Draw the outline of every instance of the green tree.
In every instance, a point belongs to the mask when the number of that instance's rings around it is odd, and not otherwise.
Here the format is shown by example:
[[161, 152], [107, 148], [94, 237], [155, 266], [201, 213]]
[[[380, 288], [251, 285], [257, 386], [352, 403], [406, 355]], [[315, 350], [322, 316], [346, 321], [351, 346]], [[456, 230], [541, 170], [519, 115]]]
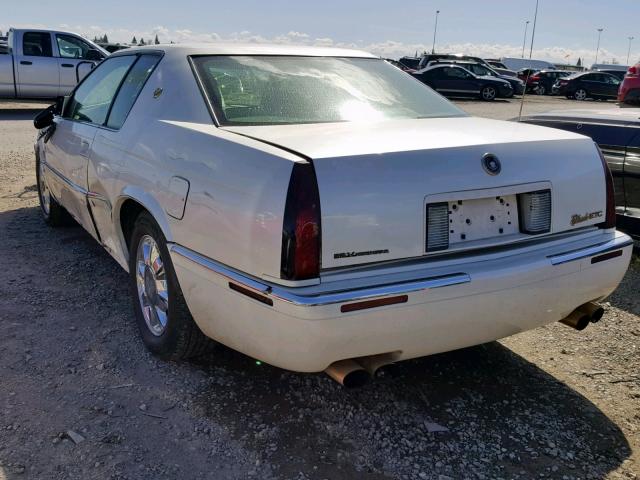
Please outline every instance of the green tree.
[[141, 46], [147, 45], [146, 44], [143, 38], [141, 37], [139, 44]]
[[582, 65], [582, 63], [581, 58], [578, 58], [576, 65], [576, 66], [581, 67]]
[[102, 41], [105, 43], [109, 43], [109, 41], [106, 33], [105, 33], [102, 38]]
[[156, 34], [154, 42], [154, 44], [158, 45], [159, 44], [160, 44], [158, 37], [158, 35]]
[[137, 41], [136, 37], [134, 36], [131, 42], [132, 45], [137, 45], [138, 42]]

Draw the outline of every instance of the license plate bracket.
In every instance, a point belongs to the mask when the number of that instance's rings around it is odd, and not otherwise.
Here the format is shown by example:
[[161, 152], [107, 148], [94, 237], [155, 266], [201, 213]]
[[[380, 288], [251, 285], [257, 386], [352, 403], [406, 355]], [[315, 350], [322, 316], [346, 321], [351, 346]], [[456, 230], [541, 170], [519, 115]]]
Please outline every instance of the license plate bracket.
[[516, 194], [484, 198], [452, 201], [448, 201], [449, 211], [449, 242], [450, 246], [457, 244], [492, 238], [498, 238], [519, 233], [517, 198]]

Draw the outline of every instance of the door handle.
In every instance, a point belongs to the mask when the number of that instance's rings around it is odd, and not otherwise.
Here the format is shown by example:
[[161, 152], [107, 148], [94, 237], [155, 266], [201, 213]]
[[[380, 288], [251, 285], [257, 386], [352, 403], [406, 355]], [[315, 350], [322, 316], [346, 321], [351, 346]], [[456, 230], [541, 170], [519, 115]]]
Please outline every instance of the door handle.
[[32, 65], [32, 62], [31, 61], [27, 61], [24, 60], [20, 61], [20, 64], [23, 65]]
[[64, 63], [60, 65], [62, 66], [60, 67], [68, 68], [72, 68], [75, 66], [72, 64]]

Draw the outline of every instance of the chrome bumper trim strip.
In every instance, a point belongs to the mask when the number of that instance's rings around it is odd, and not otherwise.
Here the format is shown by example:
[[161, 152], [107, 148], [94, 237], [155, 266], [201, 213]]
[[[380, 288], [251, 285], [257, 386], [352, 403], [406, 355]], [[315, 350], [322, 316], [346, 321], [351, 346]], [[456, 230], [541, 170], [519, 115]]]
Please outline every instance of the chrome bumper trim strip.
[[633, 245], [633, 241], [629, 236], [619, 233], [615, 238], [609, 241], [588, 247], [552, 255], [548, 257], [553, 265], [558, 265], [569, 262], [582, 259], [601, 254], [611, 251], [624, 248]]
[[299, 306], [320, 306], [384, 297], [392, 295], [406, 294], [430, 289], [469, 283], [472, 279], [467, 273], [461, 273], [390, 284], [310, 295], [296, 293], [290, 288], [262, 283], [199, 254], [185, 247], [172, 243], [169, 247], [170, 252], [178, 255], [232, 282], [266, 296], [278, 299], [284, 302]]

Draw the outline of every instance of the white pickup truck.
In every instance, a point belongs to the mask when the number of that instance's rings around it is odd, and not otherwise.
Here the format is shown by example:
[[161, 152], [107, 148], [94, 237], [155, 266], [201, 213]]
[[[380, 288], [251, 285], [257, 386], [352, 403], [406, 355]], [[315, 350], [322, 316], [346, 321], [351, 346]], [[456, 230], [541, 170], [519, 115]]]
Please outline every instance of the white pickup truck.
[[0, 49], [0, 98], [28, 99], [33, 98], [53, 98], [68, 95], [74, 87], [96, 64], [109, 55], [104, 49], [76, 34], [62, 31], [27, 29], [10, 29], [8, 35], [7, 44]]

